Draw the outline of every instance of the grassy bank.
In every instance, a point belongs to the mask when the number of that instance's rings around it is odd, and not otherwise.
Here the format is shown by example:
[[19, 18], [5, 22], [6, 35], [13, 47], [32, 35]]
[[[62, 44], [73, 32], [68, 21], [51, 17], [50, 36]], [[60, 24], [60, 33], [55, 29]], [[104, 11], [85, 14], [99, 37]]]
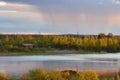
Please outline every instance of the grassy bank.
[[29, 51], [19, 51], [21, 52], [16, 51], [10, 52], [11, 51], [4, 52], [0, 52], [0, 56], [18, 56], [31, 55], [56, 55], [69, 54], [96, 54], [100, 52], [98, 52], [84, 51], [68, 50], [33, 50]]

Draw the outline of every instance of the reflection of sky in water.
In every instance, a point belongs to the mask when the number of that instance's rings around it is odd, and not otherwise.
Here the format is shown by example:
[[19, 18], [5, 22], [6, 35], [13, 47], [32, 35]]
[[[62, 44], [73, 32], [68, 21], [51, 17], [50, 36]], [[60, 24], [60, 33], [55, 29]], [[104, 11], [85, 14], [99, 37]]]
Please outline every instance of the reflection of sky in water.
[[86, 60], [83, 58], [78, 58], [71, 56], [63, 56], [57, 55], [59, 56], [55, 55], [57, 56], [51, 55], [53, 56], [18, 56], [14, 57], [16, 56], [12, 57], [0, 57], [0, 61], [42, 61], [55, 60]]
[[28, 70], [40, 67], [44, 67], [46, 69], [75, 69], [77, 64], [77, 67], [82, 70], [86, 69], [90, 69], [105, 70], [103, 69], [114, 70], [119, 69], [120, 63], [119, 65], [120, 54], [118, 53], [116, 54], [84, 54], [86, 55], [80, 54], [75, 54], [59, 55], [49, 55], [33, 56], [6, 56], [0, 57], [0, 71], [7, 73], [8, 75], [17, 76], [23, 73], [28, 71]]
[[0, 57], [0, 61], [40, 61], [55, 60], [79, 60], [83, 61], [81, 60], [95, 59], [120, 59], [120, 53], [116, 53], [112, 54], [75, 54], [61, 55], [48, 55], [34, 56], [8, 56]]
[[[82, 57], [83, 58], [105, 58], [116, 59], [120, 59], [120, 53], [110, 53], [108, 54], [71, 54], [68, 56], [72, 56], [78, 58]], [[66, 56], [67, 56], [67, 55], [66, 54]]]

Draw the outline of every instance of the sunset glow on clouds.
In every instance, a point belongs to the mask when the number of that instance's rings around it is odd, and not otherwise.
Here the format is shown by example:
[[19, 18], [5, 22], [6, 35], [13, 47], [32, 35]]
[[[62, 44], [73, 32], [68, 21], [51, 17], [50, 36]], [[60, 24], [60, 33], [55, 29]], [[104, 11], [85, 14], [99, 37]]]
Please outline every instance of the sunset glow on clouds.
[[[36, 26], [36, 25], [40, 25], [39, 23], [42, 18], [41, 14], [38, 12], [37, 13], [37, 8], [34, 6], [27, 4], [17, 3], [5, 2], [1, 1], [3, 2], [0, 2], [0, 22], [1, 26], [0, 24], [1, 31], [15, 31], [15, 32], [20, 30], [23, 31], [21, 30], [29, 31], [30, 26], [32, 28], [32, 26], [29, 25], [34, 25], [33, 27]], [[38, 19], [39, 17], [39, 21]]]
[[23, 0], [17, 1], [19, 0], [0, 0], [0, 32], [26, 32], [24, 31], [33, 32], [43, 32], [62, 33], [77, 33], [77, 32], [85, 34], [87, 33], [90, 34], [94, 33], [96, 34], [100, 32], [108, 33], [111, 32], [116, 34], [120, 34], [120, 32], [117, 30], [120, 29], [120, 1], [118, 0], [90, 0], [92, 1], [86, 0], [45, 0], [47, 1], [41, 0], [31, 0], [27, 1]]

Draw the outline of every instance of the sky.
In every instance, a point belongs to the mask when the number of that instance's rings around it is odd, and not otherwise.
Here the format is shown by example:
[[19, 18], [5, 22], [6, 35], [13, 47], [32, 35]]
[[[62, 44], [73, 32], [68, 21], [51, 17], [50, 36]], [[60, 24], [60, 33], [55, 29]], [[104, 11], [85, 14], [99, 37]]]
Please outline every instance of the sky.
[[0, 0], [0, 32], [36, 32], [55, 33], [74, 34], [78, 33], [81, 34], [90, 34], [107, 33], [105, 34], [111, 33], [116, 34], [120, 34], [120, 0]]

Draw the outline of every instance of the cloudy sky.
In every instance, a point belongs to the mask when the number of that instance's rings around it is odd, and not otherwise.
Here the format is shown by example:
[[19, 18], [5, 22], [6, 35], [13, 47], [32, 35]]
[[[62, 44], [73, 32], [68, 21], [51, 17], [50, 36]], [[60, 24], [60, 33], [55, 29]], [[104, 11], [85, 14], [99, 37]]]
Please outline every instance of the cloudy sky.
[[81, 34], [90, 34], [107, 33], [111, 32], [115, 34], [120, 34], [120, 0], [0, 0], [0, 32], [39, 32], [58, 33], [77, 33], [77, 32]]

